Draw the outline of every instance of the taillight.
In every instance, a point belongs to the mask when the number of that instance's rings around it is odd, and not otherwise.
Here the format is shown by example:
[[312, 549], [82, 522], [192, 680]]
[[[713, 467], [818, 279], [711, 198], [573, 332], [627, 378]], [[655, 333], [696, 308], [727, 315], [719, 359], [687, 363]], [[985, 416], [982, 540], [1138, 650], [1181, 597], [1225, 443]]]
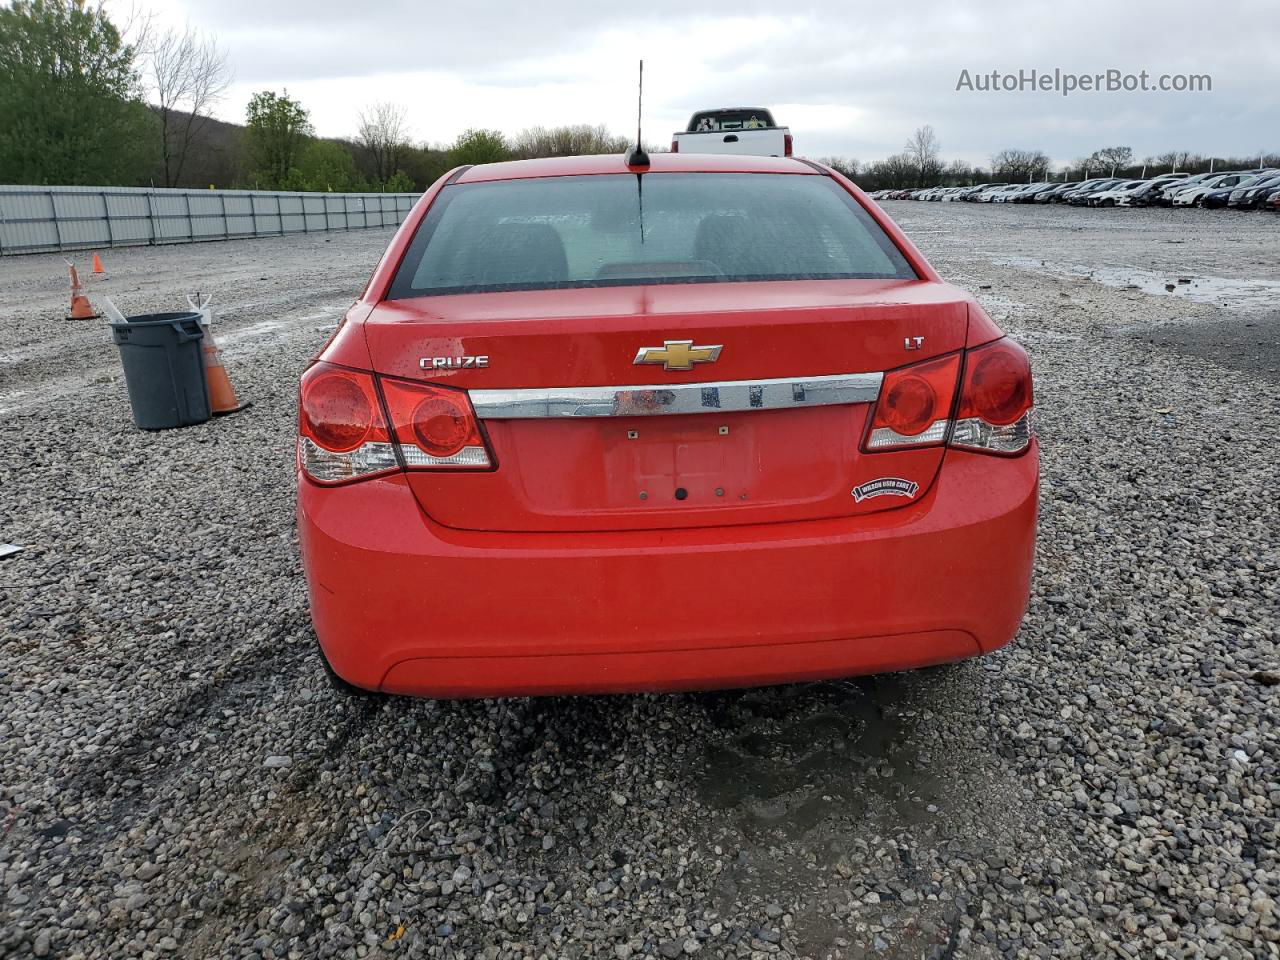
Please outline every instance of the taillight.
[[1025, 351], [1015, 341], [1005, 338], [967, 352], [964, 379], [951, 442], [954, 446], [999, 453], [1019, 453], [1027, 447], [1033, 434], [1033, 389], [1029, 360]]
[[301, 380], [298, 433], [298, 455], [300, 467], [313, 479], [322, 483], [337, 483], [397, 470], [399, 464], [384, 421], [373, 378], [370, 374], [319, 363], [306, 370]]
[[793, 156], [793, 141], [791, 133], [784, 134], [784, 156]]
[[[1033, 435], [1033, 392], [1029, 361], [1023, 348], [1006, 337], [981, 347], [901, 368], [885, 374], [863, 447], [868, 453], [943, 445], [1003, 454], [1017, 454], [1027, 448]], [[957, 392], [962, 356], [964, 372]]]
[[[401, 469], [488, 469], [493, 464], [467, 396], [463, 391], [385, 378], [376, 378], [371, 374], [318, 362], [303, 374], [300, 392], [298, 438], [298, 463], [310, 478], [323, 484], [335, 484], [392, 472]], [[379, 384], [385, 398], [390, 427], [377, 391]]]
[[394, 437], [399, 446], [407, 468], [487, 469], [492, 462], [467, 395], [464, 391], [405, 381], [382, 378], [381, 382], [393, 428]]
[[936, 445], [945, 441], [960, 368], [960, 353], [897, 369], [885, 375], [864, 447], [868, 452]]
[[673, 139], [671, 146], [671, 153], [678, 153], [679, 149], [679, 145], [678, 141]]

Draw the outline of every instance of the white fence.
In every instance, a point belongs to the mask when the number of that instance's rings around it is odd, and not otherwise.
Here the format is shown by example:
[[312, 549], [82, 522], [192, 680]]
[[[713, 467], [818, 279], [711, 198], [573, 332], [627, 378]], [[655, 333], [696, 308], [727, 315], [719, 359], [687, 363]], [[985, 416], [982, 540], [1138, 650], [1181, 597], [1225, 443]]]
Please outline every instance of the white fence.
[[131, 188], [0, 186], [0, 255], [131, 245], [162, 244], [392, 226], [401, 222], [420, 194], [364, 193], [318, 193]]

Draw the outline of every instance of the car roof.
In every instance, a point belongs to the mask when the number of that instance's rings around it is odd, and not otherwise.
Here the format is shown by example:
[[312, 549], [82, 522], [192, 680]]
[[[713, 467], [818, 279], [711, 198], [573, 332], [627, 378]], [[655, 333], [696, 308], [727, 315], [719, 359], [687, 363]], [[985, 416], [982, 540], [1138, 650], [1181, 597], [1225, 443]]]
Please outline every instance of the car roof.
[[[641, 168], [628, 167], [622, 153], [510, 161], [477, 165], [466, 169], [454, 182], [461, 183], [563, 176], [635, 173]], [[722, 154], [651, 153], [648, 173], [695, 172], [732, 173], [770, 173], [819, 175], [827, 172], [792, 158]]]

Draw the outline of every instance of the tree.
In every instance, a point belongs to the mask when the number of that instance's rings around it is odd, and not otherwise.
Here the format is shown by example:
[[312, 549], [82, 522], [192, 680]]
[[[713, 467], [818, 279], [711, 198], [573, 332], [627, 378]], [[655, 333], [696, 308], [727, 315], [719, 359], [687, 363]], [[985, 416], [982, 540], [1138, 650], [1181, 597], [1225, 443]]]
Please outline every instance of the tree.
[[513, 155], [511, 149], [502, 133], [496, 130], [478, 129], [468, 129], [458, 136], [450, 151], [450, 158], [453, 165], [479, 164], [504, 161], [511, 159]]
[[148, 36], [143, 47], [144, 79], [155, 104], [160, 123], [161, 154], [164, 185], [170, 187], [179, 185], [190, 148], [199, 138], [210, 118], [210, 109], [222, 96], [230, 85], [232, 77], [225, 51], [213, 40], [188, 27], [181, 32], [171, 29]]
[[882, 161], [878, 161], [871, 166], [870, 171], [872, 178], [878, 187], [886, 187], [901, 188], [911, 185], [915, 177], [915, 165], [912, 157], [905, 153], [900, 153], [892, 156]]
[[403, 170], [398, 170], [381, 184], [381, 191], [389, 193], [409, 193], [416, 192], [415, 184], [411, 177]]
[[288, 97], [287, 89], [281, 94], [266, 90], [251, 97], [247, 110], [247, 137], [254, 168], [253, 178], [260, 188], [277, 189], [290, 180], [291, 172], [298, 162], [301, 149], [313, 132], [308, 111], [298, 102]]
[[525, 159], [529, 158], [571, 156], [616, 153], [622, 153], [632, 145], [628, 137], [612, 135], [604, 125], [579, 124], [550, 128], [535, 126], [524, 130], [515, 137], [510, 149], [516, 156]]
[[367, 153], [371, 162], [373, 178], [379, 183], [387, 182], [398, 169], [408, 145], [405, 107], [385, 102], [380, 102], [360, 111], [357, 140]]
[[1117, 169], [1122, 169], [1132, 164], [1133, 158], [1133, 149], [1126, 146], [1114, 146], [1100, 149], [1094, 154], [1100, 167], [1109, 168], [1110, 176], [1114, 177]]
[[21, 0], [0, 9], [0, 183], [95, 185], [136, 183], [144, 171], [154, 130], [153, 121], [141, 99], [134, 52], [101, 8], [89, 8], [83, 0]]
[[1186, 150], [1174, 150], [1165, 152], [1156, 158], [1159, 163], [1169, 166], [1171, 172], [1182, 171], [1199, 162], [1200, 158]]
[[1033, 151], [1009, 148], [993, 155], [991, 159], [992, 175], [1010, 182], [1020, 182], [1046, 178], [1051, 164], [1048, 156], [1041, 151]]
[[917, 186], [925, 186], [937, 179], [942, 169], [942, 165], [939, 156], [939, 143], [932, 127], [926, 124], [915, 131], [906, 143], [905, 152], [910, 159], [916, 171]]
[[278, 184], [279, 189], [305, 191], [332, 192], [362, 192], [370, 189], [370, 185], [357, 171], [354, 158], [350, 150], [339, 141], [319, 139], [307, 139], [298, 151], [296, 164], [290, 168], [285, 179]]
[[832, 156], [820, 159], [820, 162], [825, 164], [850, 180], [857, 180], [861, 169], [861, 164], [857, 159]]
[[946, 170], [946, 179], [950, 185], [971, 185], [978, 181], [977, 171], [965, 161], [958, 159], [948, 164]]
[[425, 189], [450, 170], [453, 165], [450, 159], [449, 151], [445, 148], [422, 145], [407, 149], [403, 162], [403, 170], [414, 183], [414, 189]]

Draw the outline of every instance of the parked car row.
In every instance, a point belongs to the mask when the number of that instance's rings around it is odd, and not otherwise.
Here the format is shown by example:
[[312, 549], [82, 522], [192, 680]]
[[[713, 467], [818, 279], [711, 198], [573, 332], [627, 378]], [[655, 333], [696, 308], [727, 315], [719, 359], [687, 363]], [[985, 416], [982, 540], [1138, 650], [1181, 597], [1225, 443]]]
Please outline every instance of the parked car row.
[[869, 195], [877, 200], [963, 201], [985, 203], [1064, 203], [1081, 206], [1194, 206], [1206, 208], [1261, 209], [1280, 212], [1280, 169], [1266, 168], [1246, 171], [1221, 171], [1200, 174], [1170, 173], [1146, 179], [1098, 178], [1082, 181], [1002, 184], [898, 190], [892, 189], [875, 191]]

